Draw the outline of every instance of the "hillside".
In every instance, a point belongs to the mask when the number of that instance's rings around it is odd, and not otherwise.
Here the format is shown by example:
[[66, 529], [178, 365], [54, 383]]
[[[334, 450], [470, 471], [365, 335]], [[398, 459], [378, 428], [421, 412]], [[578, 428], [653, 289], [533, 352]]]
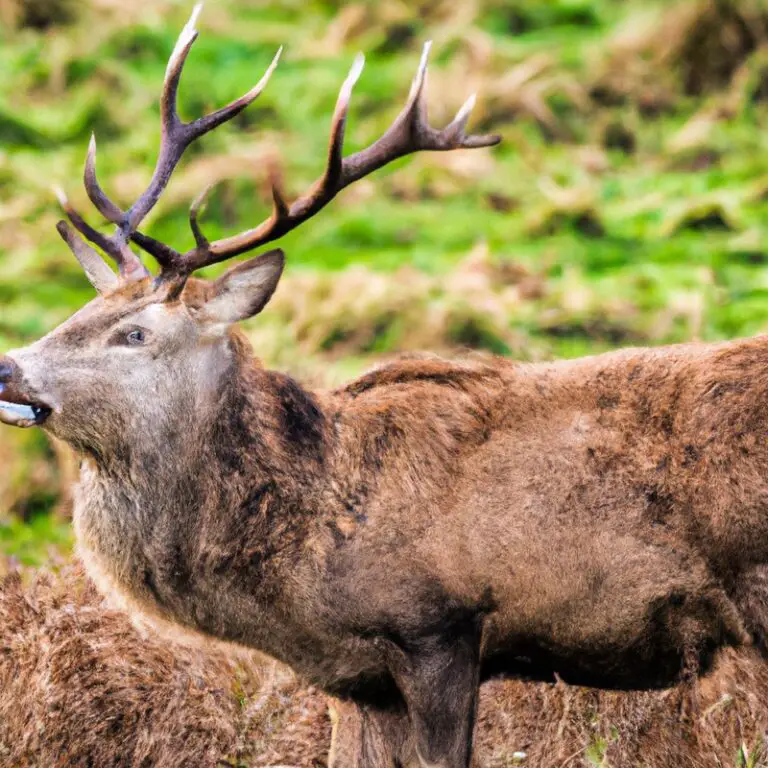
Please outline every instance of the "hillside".
[[[310, 224], [284, 238], [289, 268], [271, 309], [248, 328], [263, 360], [315, 383], [334, 383], [389, 354], [420, 349], [453, 353], [470, 347], [529, 360], [585, 354], [629, 344], [656, 344], [692, 338], [717, 339], [760, 332], [765, 327], [768, 166], [765, 98], [768, 94], [768, 7], [757, 0], [646, 2], [610, 0], [479, 0], [461, 4], [440, 0], [341, 3], [328, 0], [253, 3], [219, 0], [206, 6], [181, 89], [181, 112], [190, 118], [235, 98], [258, 80], [279, 44], [286, 54], [264, 95], [236, 121], [194, 146], [148, 225], [150, 233], [183, 249], [193, 243], [186, 219], [189, 204], [208, 183], [219, 182], [205, 213], [205, 229], [213, 238], [251, 226], [269, 212], [266, 165], [278, 162], [290, 193], [300, 194], [321, 171], [334, 99], [356, 50], [367, 52], [367, 65], [353, 98], [347, 144], [352, 152], [378, 137], [402, 105], [424, 40], [434, 39], [429, 102], [434, 123], [446, 123], [468, 94], [478, 91], [473, 127], [503, 133], [504, 143], [493, 150], [425, 155], [403, 160], [347, 191]], [[127, 205], [144, 187], [155, 161], [158, 138], [158, 97], [166, 60], [190, 7], [167, 0], [126, 4], [105, 0], [0, 0], [0, 350], [27, 343], [53, 327], [91, 297], [91, 289], [54, 230], [60, 214], [50, 186], [58, 183], [87, 211], [80, 175], [90, 131], [98, 137], [100, 179], [117, 200]], [[4, 430], [0, 450], [0, 549], [29, 563], [47, 560], [49, 544], [68, 550], [65, 492], [74, 468], [65, 451], [47, 444], [43, 435]]]

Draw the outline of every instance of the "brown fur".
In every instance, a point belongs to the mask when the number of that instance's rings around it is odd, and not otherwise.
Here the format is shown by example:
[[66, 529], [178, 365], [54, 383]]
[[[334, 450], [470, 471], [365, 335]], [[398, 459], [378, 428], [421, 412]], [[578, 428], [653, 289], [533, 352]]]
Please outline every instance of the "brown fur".
[[[456, 363], [435, 359], [403, 361], [386, 366], [335, 392], [310, 393], [289, 377], [262, 369], [239, 332], [220, 329], [210, 307], [261, 306], [276, 285], [275, 273], [262, 267], [216, 281], [214, 304], [206, 284], [191, 282], [182, 304], [153, 295], [151, 285], [99, 300], [33, 347], [10, 354], [17, 387], [57, 404], [46, 426], [79, 450], [85, 459], [74, 508], [79, 550], [99, 586], [152, 620], [266, 652], [354, 708], [339, 720], [333, 754], [360, 766], [420, 765], [465, 768], [469, 763], [478, 681], [499, 674], [612, 688], [653, 689], [708, 672], [721, 648], [765, 644], [768, 547], [766, 409], [768, 350], [765, 338], [622, 352], [568, 362], [525, 366], [502, 360]], [[128, 352], [121, 344], [127, 329], [138, 322], [148, 326], [147, 346]]]

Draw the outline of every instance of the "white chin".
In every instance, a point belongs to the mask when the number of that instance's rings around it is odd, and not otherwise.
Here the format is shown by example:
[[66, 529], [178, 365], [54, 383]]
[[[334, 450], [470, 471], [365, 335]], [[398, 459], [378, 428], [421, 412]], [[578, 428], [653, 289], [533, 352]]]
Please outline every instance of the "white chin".
[[35, 410], [30, 406], [0, 401], [0, 423], [13, 426], [25, 428], [36, 426], [39, 422], [38, 415]]

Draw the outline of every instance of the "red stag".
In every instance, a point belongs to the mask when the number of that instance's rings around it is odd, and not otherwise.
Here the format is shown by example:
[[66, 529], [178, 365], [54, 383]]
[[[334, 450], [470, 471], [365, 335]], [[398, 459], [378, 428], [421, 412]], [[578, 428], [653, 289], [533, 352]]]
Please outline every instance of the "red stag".
[[[187, 124], [177, 116], [176, 96], [183, 65], [194, 42], [197, 9], [170, 58], [161, 102], [162, 140], [157, 168], [144, 194], [126, 211], [109, 199], [96, 180], [94, 142], [87, 155], [85, 183], [90, 200], [117, 229], [110, 237], [94, 229], [62, 198], [69, 221], [58, 228], [100, 295], [38, 343], [0, 358], [0, 421], [19, 426], [39, 425], [70, 444], [83, 459], [74, 515], [79, 553], [99, 587], [149, 619], [261, 650], [285, 662], [336, 698], [332, 767], [468, 766], [479, 681], [499, 673], [612, 687], [657, 687], [707, 669], [720, 646], [764, 643], [768, 624], [768, 442], [768, 343], [765, 338], [615, 353], [561, 363], [402, 361], [381, 368], [333, 392], [310, 392], [288, 376], [263, 369], [234, 323], [262, 311], [276, 288], [284, 258], [277, 249], [238, 265], [213, 282], [191, 278], [193, 272], [274, 240], [313, 216], [348, 185], [406, 153], [493, 145], [499, 138], [465, 134], [472, 99], [442, 132], [426, 123], [426, 48], [405, 108], [382, 137], [364, 151], [343, 158], [343, 138], [351, 91], [363, 65], [357, 58], [335, 106], [326, 171], [308, 193], [289, 205], [276, 182], [271, 218], [243, 234], [210, 243], [198, 224], [199, 199], [189, 215], [196, 246], [182, 254], [137, 229], [159, 199], [184, 151], [195, 139], [236, 115], [259, 95], [278, 59], [249, 94], [212, 114]], [[160, 275], [152, 277], [130, 246], [132, 241], [159, 261]], [[118, 263], [117, 277], [87, 240]]]

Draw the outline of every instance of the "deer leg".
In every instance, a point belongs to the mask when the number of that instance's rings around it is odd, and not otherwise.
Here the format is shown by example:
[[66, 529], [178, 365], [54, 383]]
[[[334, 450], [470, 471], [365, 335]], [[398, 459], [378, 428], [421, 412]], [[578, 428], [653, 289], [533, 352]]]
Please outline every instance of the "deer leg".
[[427, 638], [405, 648], [389, 640], [379, 641], [391, 672], [406, 701], [415, 743], [415, 750], [422, 768], [469, 768], [472, 756], [472, 740], [479, 682], [480, 627], [474, 623], [444, 636]]
[[330, 699], [329, 706], [333, 728], [328, 768], [412, 768], [418, 768], [418, 764], [409, 759], [409, 754], [413, 754], [413, 741], [411, 737], [411, 727], [407, 712], [404, 706], [381, 709], [347, 700]]

